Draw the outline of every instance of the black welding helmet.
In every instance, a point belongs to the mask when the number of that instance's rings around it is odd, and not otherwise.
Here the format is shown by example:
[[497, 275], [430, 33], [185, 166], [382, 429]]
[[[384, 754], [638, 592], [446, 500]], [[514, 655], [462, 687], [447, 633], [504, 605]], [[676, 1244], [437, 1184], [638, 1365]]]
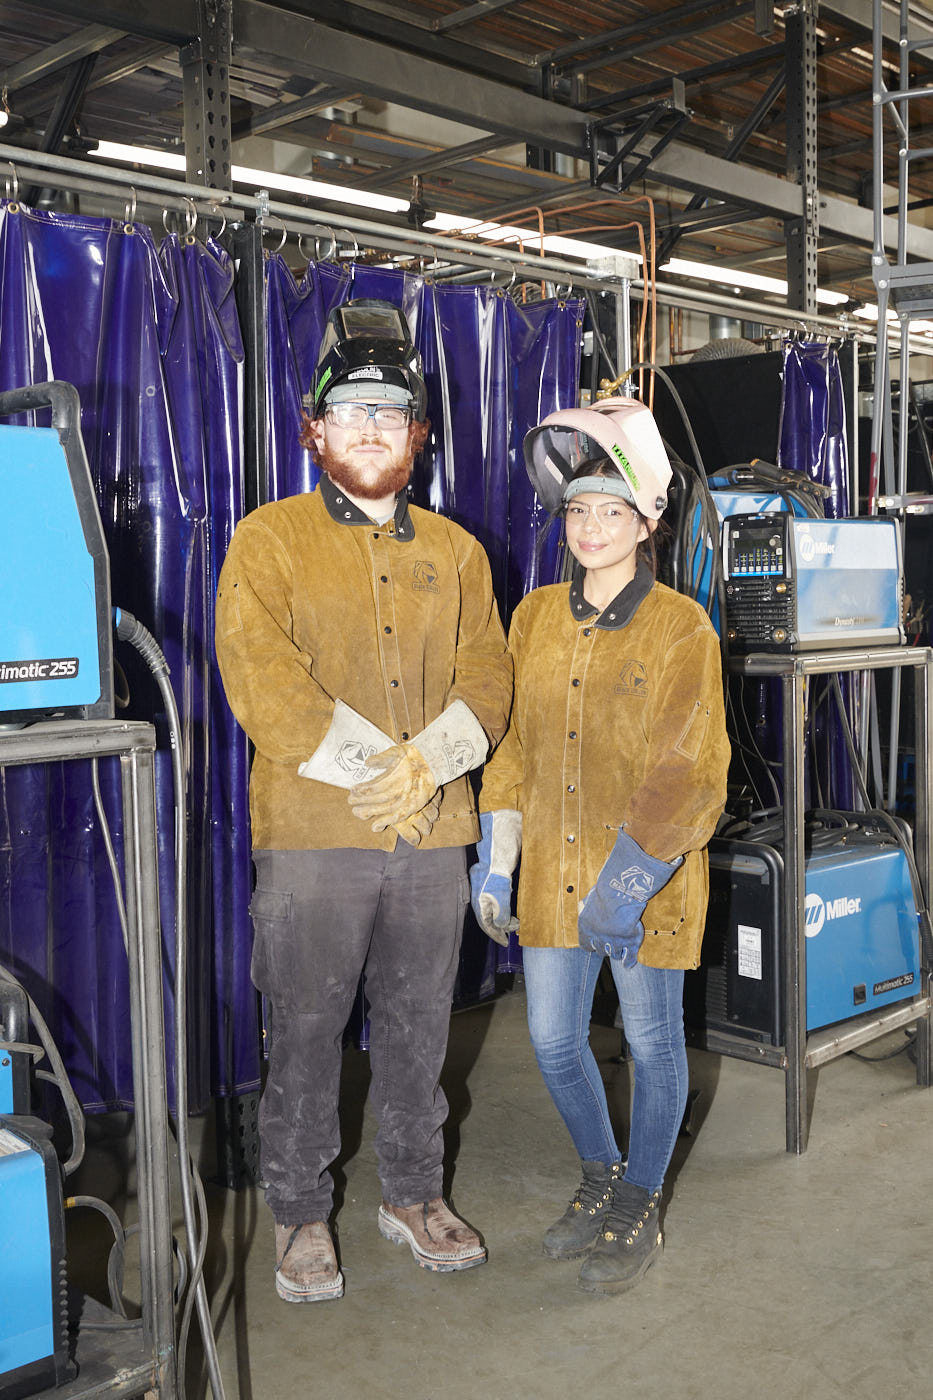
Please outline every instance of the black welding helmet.
[[414, 420], [423, 421], [426, 414], [427, 396], [420, 357], [414, 345], [405, 319], [400, 309], [388, 301], [370, 298], [358, 298], [334, 307], [329, 315], [320, 347], [309, 401], [312, 418], [319, 418], [329, 394], [340, 385], [343, 398], [347, 391], [358, 385], [360, 401], [374, 401], [383, 398], [399, 403], [399, 389], [407, 392]]

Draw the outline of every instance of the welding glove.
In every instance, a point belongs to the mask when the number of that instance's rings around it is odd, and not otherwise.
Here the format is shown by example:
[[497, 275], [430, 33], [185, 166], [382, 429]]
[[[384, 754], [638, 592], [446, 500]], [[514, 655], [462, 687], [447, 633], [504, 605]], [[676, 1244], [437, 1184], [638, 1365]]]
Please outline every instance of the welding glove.
[[510, 933], [518, 930], [519, 922], [511, 913], [512, 876], [519, 859], [522, 835], [522, 813], [516, 810], [504, 809], [480, 815], [481, 839], [477, 846], [477, 863], [470, 868], [471, 902], [477, 921], [490, 938], [503, 946], [508, 946]]
[[463, 701], [457, 700], [411, 741], [395, 745], [375, 757], [369, 765], [376, 775], [350, 792], [349, 801], [356, 817], [371, 822], [373, 831], [381, 831], [421, 812], [441, 786], [481, 764], [488, 750], [488, 742], [480, 724]]
[[644, 928], [641, 917], [649, 900], [665, 886], [683, 861], [682, 855], [669, 864], [649, 855], [621, 828], [611, 852], [598, 876], [595, 886], [581, 903], [578, 919], [579, 943], [582, 948], [621, 960], [623, 965], [635, 963], [644, 936]]
[[[300, 776], [350, 790], [375, 776], [370, 760], [392, 747], [391, 738], [339, 699], [335, 703], [332, 722], [322, 742], [308, 760], [300, 765], [298, 771]], [[392, 824], [400, 836], [413, 846], [418, 846], [423, 838], [430, 833], [439, 811], [436, 803], [430, 802], [409, 820]]]
[[393, 740], [382, 731], [339, 699], [335, 703], [331, 724], [321, 743], [311, 756], [298, 767], [300, 776], [350, 790], [376, 775], [371, 763], [372, 758], [390, 748]]

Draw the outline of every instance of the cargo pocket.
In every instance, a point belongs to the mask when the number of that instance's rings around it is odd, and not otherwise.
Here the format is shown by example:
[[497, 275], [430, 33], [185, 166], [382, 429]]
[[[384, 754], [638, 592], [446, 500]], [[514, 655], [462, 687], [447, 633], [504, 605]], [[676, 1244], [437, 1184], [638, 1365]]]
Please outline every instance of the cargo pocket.
[[277, 994], [287, 989], [290, 981], [288, 948], [292, 909], [292, 892], [257, 888], [253, 894], [249, 910], [254, 930], [254, 938], [251, 962], [251, 981], [261, 993], [275, 998]]

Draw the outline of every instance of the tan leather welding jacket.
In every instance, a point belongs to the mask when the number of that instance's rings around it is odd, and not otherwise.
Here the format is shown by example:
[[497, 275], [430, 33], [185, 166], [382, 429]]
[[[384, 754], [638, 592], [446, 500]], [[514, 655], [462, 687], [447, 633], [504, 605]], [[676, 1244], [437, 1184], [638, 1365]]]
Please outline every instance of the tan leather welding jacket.
[[[413, 738], [458, 697], [469, 706], [494, 746], [506, 728], [512, 690], [512, 665], [493, 593], [489, 566], [483, 547], [456, 523], [399, 499], [393, 520], [376, 526], [324, 476], [316, 490], [259, 507], [238, 525], [221, 572], [216, 609], [216, 649], [227, 700], [256, 749], [249, 786], [252, 838], [255, 849], [394, 848], [395, 831], [376, 833], [350, 811], [345, 790], [298, 776], [298, 766], [315, 751], [329, 727], [338, 698], [397, 741]], [[424, 847], [467, 845], [479, 836], [470, 780], [464, 775], [441, 788], [439, 817]]]
[[520, 809], [523, 819], [518, 911], [521, 943], [537, 947], [578, 945], [578, 903], [592, 888], [622, 825], [646, 852], [665, 861], [684, 854], [684, 864], [646, 908], [640, 962], [653, 967], [697, 967], [709, 890], [705, 847], [724, 805], [730, 751], [725, 726], [720, 651], [716, 633], [698, 604], [656, 582], [641, 562], [634, 580], [601, 615], [584, 600], [579, 569], [573, 583], [542, 587], [527, 596], [515, 611], [508, 639], [515, 663], [515, 697], [509, 731], [485, 767], [480, 810]]

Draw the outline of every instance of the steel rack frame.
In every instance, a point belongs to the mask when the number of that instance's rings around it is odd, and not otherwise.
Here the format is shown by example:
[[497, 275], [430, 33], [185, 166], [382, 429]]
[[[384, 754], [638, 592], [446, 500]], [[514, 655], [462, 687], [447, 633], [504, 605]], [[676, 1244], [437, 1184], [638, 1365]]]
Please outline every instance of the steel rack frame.
[[[115, 756], [120, 759], [124, 850], [131, 1031], [140, 1247], [141, 1329], [126, 1332], [78, 1330], [75, 1357], [79, 1371], [72, 1381], [39, 1393], [53, 1400], [107, 1400], [144, 1395], [150, 1400], [175, 1400], [177, 1371], [174, 1313], [173, 1247], [169, 1182], [169, 1143], [162, 988], [162, 945], [159, 911], [154, 771], [155, 731], [149, 723], [105, 720], [48, 721], [0, 733], [0, 767]], [[87, 1312], [99, 1320], [114, 1317], [107, 1308], [86, 1299]]]
[[899, 676], [906, 668], [913, 672], [915, 688], [915, 790], [914, 853], [924, 902], [928, 908], [933, 870], [933, 833], [931, 829], [931, 793], [928, 757], [933, 729], [933, 652], [930, 648], [894, 647], [784, 655], [756, 653], [731, 660], [732, 671], [751, 678], [776, 677], [781, 679], [783, 710], [782, 729], [784, 874], [780, 906], [783, 935], [781, 956], [783, 1044], [775, 1047], [756, 1044], [721, 1031], [706, 1034], [703, 1049], [781, 1068], [785, 1075], [786, 1152], [800, 1155], [806, 1150], [809, 1133], [807, 1105], [807, 1072], [901, 1027], [916, 1025], [916, 1083], [924, 1089], [932, 1085], [931, 1048], [933, 1032], [933, 1002], [930, 967], [922, 957], [920, 991], [915, 997], [808, 1033], [806, 1023], [805, 844], [805, 708], [807, 680], [812, 676], [836, 672], [863, 672], [890, 669]]

